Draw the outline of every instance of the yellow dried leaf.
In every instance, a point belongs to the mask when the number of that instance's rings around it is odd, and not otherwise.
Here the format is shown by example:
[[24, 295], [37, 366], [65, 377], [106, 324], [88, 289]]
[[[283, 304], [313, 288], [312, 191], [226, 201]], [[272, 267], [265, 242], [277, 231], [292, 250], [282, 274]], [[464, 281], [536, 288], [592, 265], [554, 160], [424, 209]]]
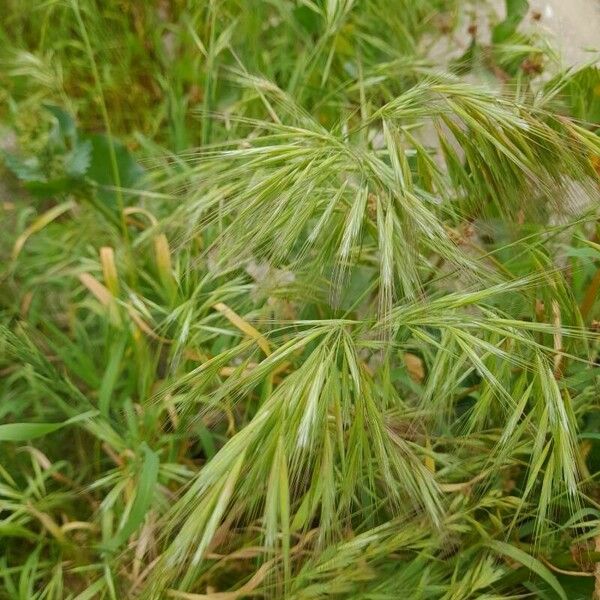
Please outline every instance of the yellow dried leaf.
[[425, 372], [424, 365], [422, 359], [415, 355], [410, 353], [405, 353], [403, 357], [406, 368], [411, 379], [416, 383], [422, 383], [425, 378]]
[[115, 262], [114, 251], [111, 247], [105, 247], [100, 247], [100, 256], [103, 272], [104, 282], [107, 287], [114, 296], [119, 296], [119, 285], [117, 271]]
[[147, 210], [140, 207], [126, 207], [123, 212], [125, 216], [130, 216], [136, 214], [140, 214], [146, 217], [150, 223], [151, 227], [155, 227], [159, 224], [155, 216]]
[[436, 471], [435, 461], [432, 455], [433, 451], [430, 441], [428, 436], [426, 434], [426, 443], [425, 445], [428, 452], [425, 456], [425, 466], [431, 473], [435, 473]]
[[71, 200], [55, 206], [41, 215], [30, 225], [26, 229], [17, 239], [12, 250], [12, 256], [13, 260], [17, 258], [23, 247], [30, 236], [40, 231], [51, 222], [66, 212], [74, 208], [77, 204]]
[[106, 287], [90, 274], [86, 273], [79, 274], [79, 279], [84, 286], [93, 294], [100, 303], [107, 307], [109, 307], [113, 301], [113, 297], [110, 291]]
[[219, 312], [241, 331], [254, 340], [267, 356], [271, 354], [271, 350], [268, 342], [260, 332], [244, 319], [224, 303], [216, 303], [213, 308]]
[[154, 332], [154, 331], [137, 313], [131, 306], [128, 306], [128, 312], [131, 318], [141, 331], [142, 331], [150, 337], [165, 344], [171, 344], [174, 342], [167, 338], [165, 338]]

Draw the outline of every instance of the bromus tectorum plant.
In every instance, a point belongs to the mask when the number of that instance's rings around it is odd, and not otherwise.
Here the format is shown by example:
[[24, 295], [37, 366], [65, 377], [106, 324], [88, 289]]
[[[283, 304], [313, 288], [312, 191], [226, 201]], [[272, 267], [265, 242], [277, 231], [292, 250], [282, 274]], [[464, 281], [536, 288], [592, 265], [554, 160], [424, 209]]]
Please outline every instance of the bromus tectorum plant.
[[600, 119], [600, 70], [593, 64], [562, 71], [526, 0], [509, 1], [498, 15], [492, 3], [451, 0], [274, 0], [38, 1], [30, 7], [8, 0], [0, 30], [2, 124], [0, 319], [0, 598], [14, 600], [318, 598], [391, 599], [587, 598], [600, 591], [598, 344]]

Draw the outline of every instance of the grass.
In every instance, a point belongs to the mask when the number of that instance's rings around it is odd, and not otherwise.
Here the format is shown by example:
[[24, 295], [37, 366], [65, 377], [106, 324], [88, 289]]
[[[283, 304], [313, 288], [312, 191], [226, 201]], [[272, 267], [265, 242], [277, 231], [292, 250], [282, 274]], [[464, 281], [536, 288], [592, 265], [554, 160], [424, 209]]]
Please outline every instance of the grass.
[[594, 62], [575, 70], [562, 67], [526, 1], [508, 2], [504, 17], [485, 3], [464, 0], [184, 1], [5, 0], [0, 33], [0, 210], [4, 227], [0, 236], [0, 598], [14, 600], [318, 598], [394, 599], [404, 594], [423, 599], [586, 598], [600, 591], [598, 345], [600, 118], [600, 72]]

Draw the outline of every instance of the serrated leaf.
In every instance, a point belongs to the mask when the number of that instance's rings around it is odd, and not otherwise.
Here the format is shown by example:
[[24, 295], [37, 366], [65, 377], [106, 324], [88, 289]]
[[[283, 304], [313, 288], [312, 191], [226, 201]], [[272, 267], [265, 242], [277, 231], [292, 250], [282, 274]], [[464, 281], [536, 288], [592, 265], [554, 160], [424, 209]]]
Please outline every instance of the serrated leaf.
[[88, 140], [77, 143], [71, 151], [65, 156], [65, 170], [68, 175], [74, 178], [80, 178], [84, 176], [90, 168], [92, 157], [92, 143]]
[[38, 181], [42, 182], [46, 179], [41, 167], [39, 160], [35, 157], [23, 158], [14, 154], [4, 153], [4, 162], [6, 166], [16, 177], [22, 181]]

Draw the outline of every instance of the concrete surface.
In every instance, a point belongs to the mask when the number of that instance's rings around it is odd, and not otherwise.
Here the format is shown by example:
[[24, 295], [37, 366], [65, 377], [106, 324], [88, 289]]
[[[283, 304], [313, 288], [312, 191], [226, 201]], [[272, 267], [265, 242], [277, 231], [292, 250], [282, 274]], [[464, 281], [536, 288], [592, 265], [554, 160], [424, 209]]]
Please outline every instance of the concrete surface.
[[[542, 15], [539, 26], [547, 30], [555, 40], [565, 64], [570, 65], [582, 64], [599, 58], [600, 44], [600, 0], [531, 0], [531, 7]], [[595, 50], [595, 53], [587, 50]]]

